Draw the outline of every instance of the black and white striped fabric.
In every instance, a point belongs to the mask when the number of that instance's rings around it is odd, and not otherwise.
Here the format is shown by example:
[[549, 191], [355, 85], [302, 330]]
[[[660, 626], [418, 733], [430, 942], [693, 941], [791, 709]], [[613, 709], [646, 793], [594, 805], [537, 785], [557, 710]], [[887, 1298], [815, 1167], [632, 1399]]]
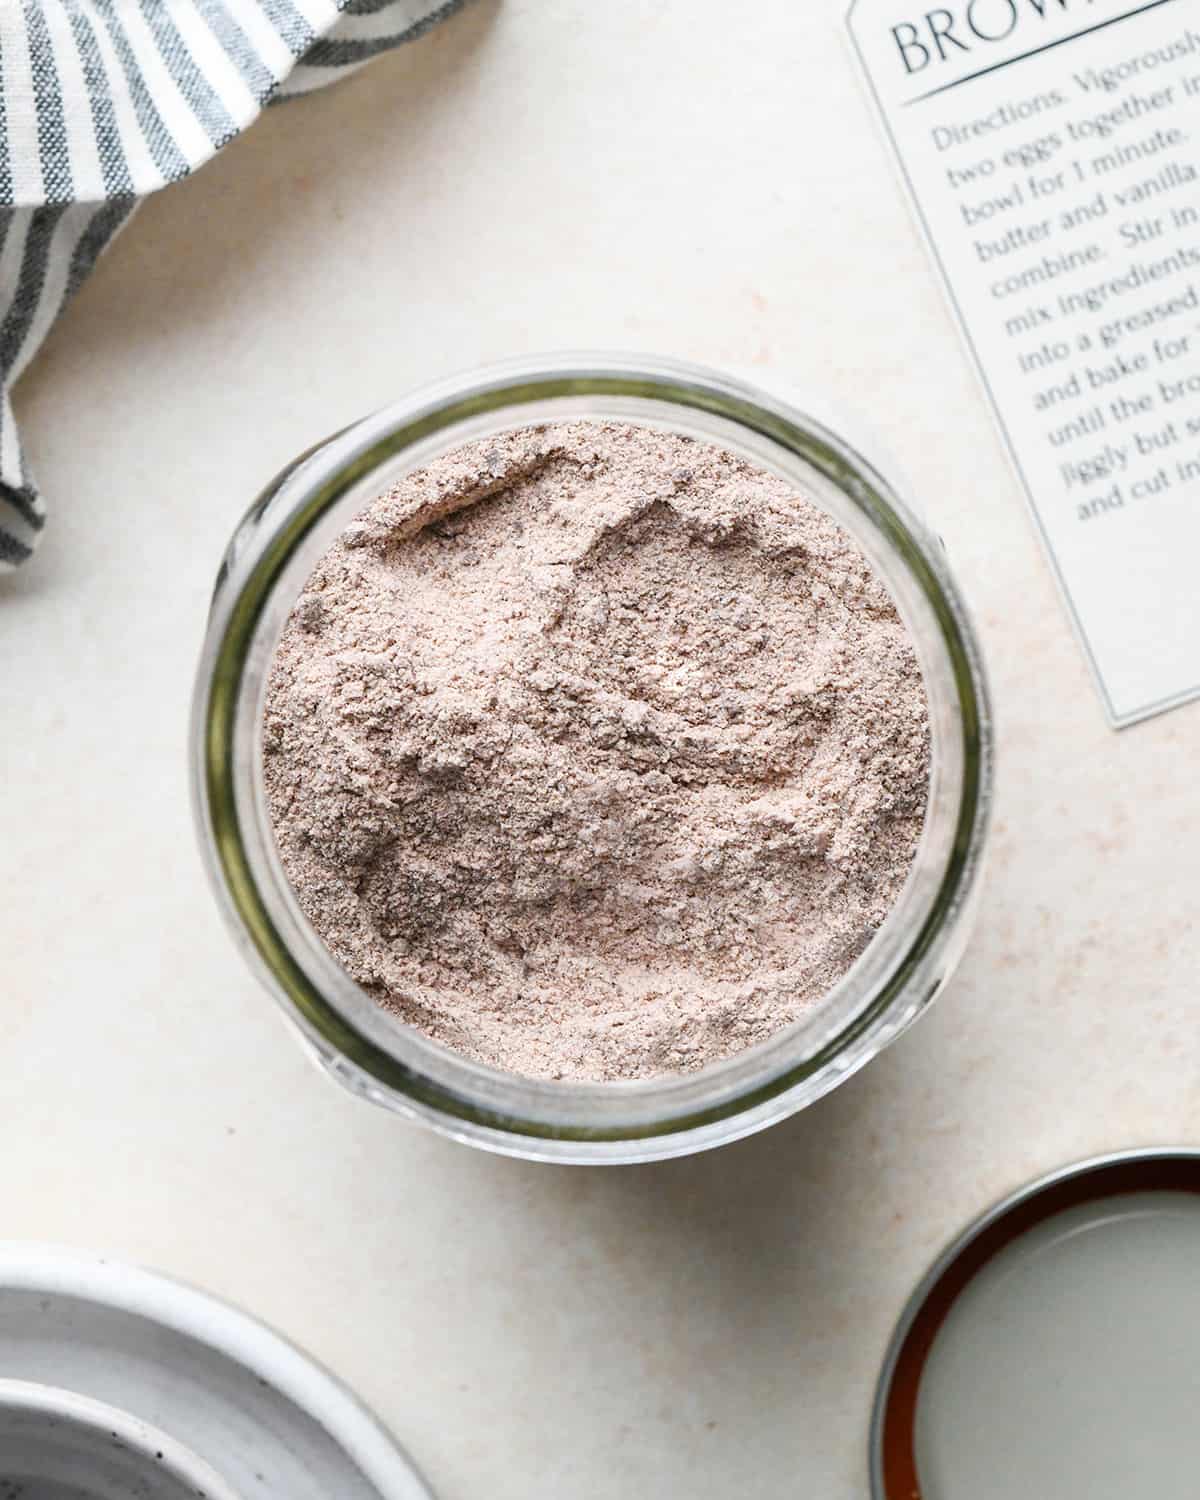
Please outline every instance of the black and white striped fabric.
[[44, 508], [21, 450], [10, 400], [11, 385], [37, 350], [59, 312], [130, 215], [140, 197], [192, 172], [244, 129], [268, 103], [309, 92], [428, 29], [463, 0], [92, 0], [0, 0], [0, 569], [16, 567], [30, 556], [44, 525]]

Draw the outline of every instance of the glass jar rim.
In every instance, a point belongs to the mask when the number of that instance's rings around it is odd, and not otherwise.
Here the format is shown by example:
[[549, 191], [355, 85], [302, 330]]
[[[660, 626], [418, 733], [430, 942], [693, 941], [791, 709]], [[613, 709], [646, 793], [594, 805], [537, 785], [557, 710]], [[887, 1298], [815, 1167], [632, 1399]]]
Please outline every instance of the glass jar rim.
[[[195, 813], [209, 874], [227, 919], [259, 975], [287, 1008], [325, 1063], [354, 1089], [424, 1119], [445, 1132], [503, 1152], [570, 1160], [605, 1159], [624, 1146], [624, 1159], [647, 1159], [695, 1150], [697, 1137], [732, 1140], [793, 1111], [798, 1090], [830, 1068], [843, 1078], [887, 1042], [930, 997], [919, 994], [924, 964], [975, 885], [990, 799], [991, 718], [983, 666], [968, 615], [937, 540], [866, 459], [828, 428], [793, 405], [746, 382], [691, 365], [639, 355], [567, 354], [504, 362], [423, 388], [317, 446], [292, 464], [253, 506], [225, 557], [197, 681], [191, 730]], [[291, 888], [276, 889], [249, 804], [258, 755], [238, 754], [249, 662], [260, 646], [260, 623], [285, 574], [326, 517], [371, 483], [360, 504], [385, 487], [372, 479], [386, 464], [420, 451], [408, 469], [465, 440], [471, 424], [527, 425], [520, 412], [545, 403], [630, 402], [643, 414], [628, 419], [720, 424], [797, 461], [842, 493], [913, 577], [935, 620], [957, 695], [962, 781], [947, 857], [931, 907], [897, 963], [845, 1023], [823, 1034], [814, 1015], [807, 1045], [780, 1059], [780, 1042], [804, 1035], [804, 1020], [726, 1061], [692, 1073], [625, 1084], [583, 1084], [528, 1079], [473, 1063], [413, 1033], [401, 1058], [369, 1014], [349, 1015], [331, 1001], [284, 934]], [[603, 1102], [608, 1115], [597, 1119], [587, 1101]], [[901, 1004], [916, 983], [916, 1004]], [[701, 1081], [717, 1080], [706, 1099]]]

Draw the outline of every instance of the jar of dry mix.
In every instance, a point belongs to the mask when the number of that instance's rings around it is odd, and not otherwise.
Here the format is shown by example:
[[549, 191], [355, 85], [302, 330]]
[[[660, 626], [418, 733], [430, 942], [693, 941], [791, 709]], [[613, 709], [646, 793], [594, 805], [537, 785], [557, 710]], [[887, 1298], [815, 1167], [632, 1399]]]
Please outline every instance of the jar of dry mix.
[[990, 711], [979, 648], [940, 542], [852, 444], [779, 397], [723, 374], [639, 355], [526, 359], [442, 382], [411, 395], [308, 451], [273, 482], [239, 526], [221, 567], [196, 688], [192, 741], [195, 807], [204, 856], [222, 909], [249, 962], [329, 1072], [354, 1092], [471, 1144], [529, 1159], [629, 1163], [695, 1152], [759, 1130], [816, 1100], [889, 1044], [939, 992], [964, 948], [985, 835], [991, 780]]

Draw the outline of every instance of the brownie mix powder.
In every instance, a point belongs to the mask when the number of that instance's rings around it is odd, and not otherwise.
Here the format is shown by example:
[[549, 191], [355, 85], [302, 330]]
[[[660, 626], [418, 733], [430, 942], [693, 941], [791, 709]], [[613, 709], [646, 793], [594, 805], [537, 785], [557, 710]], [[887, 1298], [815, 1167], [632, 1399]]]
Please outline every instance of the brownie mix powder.
[[783, 481], [723, 450], [678, 435], [616, 422], [541, 425], [467, 445], [405, 479], [349, 526], [315, 569], [286, 626], [267, 686], [264, 779], [280, 858], [305, 915], [339, 963], [379, 1003], [436, 1041], [502, 1069], [553, 1079], [609, 1080], [694, 1070], [765, 1038], [818, 1003], [861, 953], [892, 907], [912, 864], [927, 799], [930, 751], [926, 695], [912, 642], [888, 594], [848, 535]]

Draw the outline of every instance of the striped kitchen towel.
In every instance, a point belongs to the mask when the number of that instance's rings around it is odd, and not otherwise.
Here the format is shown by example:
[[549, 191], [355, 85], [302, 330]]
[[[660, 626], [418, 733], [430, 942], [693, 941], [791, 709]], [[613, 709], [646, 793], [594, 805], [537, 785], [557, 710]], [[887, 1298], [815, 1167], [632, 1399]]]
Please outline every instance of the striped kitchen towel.
[[310, 91], [425, 31], [463, 0], [93, 0], [0, 0], [0, 568], [13, 568], [30, 556], [44, 525], [44, 508], [22, 452], [11, 406], [11, 386], [37, 350], [54, 320], [143, 195], [188, 175], [244, 129], [267, 103]]

